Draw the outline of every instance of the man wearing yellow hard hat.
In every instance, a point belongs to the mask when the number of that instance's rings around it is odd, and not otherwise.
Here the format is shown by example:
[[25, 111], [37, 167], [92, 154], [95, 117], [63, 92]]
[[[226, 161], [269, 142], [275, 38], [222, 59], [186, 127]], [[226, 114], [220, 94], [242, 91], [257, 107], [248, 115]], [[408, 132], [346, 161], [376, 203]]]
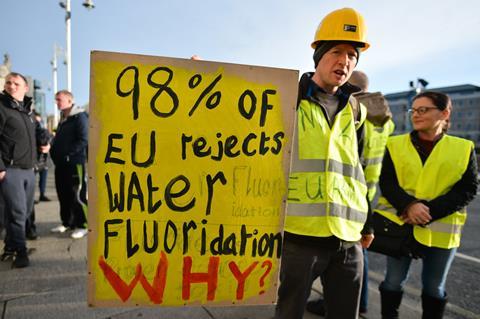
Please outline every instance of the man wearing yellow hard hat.
[[363, 126], [367, 111], [351, 94], [361, 90], [347, 82], [360, 57], [360, 53], [369, 47], [366, 37], [366, 30], [363, 17], [351, 7], [330, 12], [319, 24], [312, 44], [315, 72], [303, 74], [299, 84], [299, 100], [293, 144], [292, 164], [289, 185], [287, 212], [285, 223], [284, 242], [277, 307], [275, 319], [301, 319], [310, 290], [313, 273], [321, 275], [326, 309], [326, 318], [342, 319], [357, 318], [363, 270], [362, 246], [367, 248], [373, 239], [372, 229], [367, 221], [370, 209], [367, 199], [367, 187], [360, 159], [363, 146]]

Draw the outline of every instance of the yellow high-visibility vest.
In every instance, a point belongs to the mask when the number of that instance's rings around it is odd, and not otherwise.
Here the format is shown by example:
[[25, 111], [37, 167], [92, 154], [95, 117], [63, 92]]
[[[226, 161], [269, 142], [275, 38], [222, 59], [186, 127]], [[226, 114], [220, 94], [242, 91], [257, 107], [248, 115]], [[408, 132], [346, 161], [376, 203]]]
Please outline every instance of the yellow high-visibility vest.
[[[467, 169], [471, 152], [474, 146], [471, 141], [456, 137], [445, 135], [438, 141], [424, 165], [408, 134], [390, 137], [386, 145], [394, 165], [400, 187], [416, 198], [429, 201], [448, 192], [456, 182], [460, 180]], [[414, 236], [417, 241], [426, 246], [449, 249], [460, 246], [461, 232], [467, 216], [466, 209], [463, 209], [431, 223], [423, 227], [414, 225]], [[396, 209], [382, 196], [375, 211], [395, 222], [402, 226], [403, 222], [397, 215]]]
[[377, 126], [367, 119], [365, 122], [365, 140], [363, 152], [364, 162], [364, 169], [365, 177], [368, 189], [368, 200], [373, 201], [376, 191], [376, 186], [378, 182], [381, 171], [381, 166], [386, 145], [388, 138], [394, 131], [394, 122], [390, 119], [382, 126]]
[[285, 231], [296, 234], [319, 237], [328, 237], [333, 235], [345, 241], [356, 241], [361, 238], [361, 234], [367, 215], [368, 208], [367, 197], [367, 188], [358, 153], [358, 145], [356, 131], [365, 120], [366, 110], [364, 106], [360, 105], [361, 120], [355, 122], [354, 113], [350, 102], [337, 114], [331, 128], [320, 106], [306, 100], [302, 100], [299, 105], [293, 143], [292, 167], [289, 182], [287, 213], [285, 224]]

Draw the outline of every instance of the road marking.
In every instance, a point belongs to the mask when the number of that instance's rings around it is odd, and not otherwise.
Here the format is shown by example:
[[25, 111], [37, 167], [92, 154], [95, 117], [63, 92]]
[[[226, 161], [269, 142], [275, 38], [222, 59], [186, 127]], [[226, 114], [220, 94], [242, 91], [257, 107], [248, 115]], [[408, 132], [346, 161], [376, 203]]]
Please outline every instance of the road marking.
[[460, 253], [457, 252], [456, 254], [456, 258], [457, 257], [470, 261], [475, 262], [480, 264], [480, 259], [470, 256]]

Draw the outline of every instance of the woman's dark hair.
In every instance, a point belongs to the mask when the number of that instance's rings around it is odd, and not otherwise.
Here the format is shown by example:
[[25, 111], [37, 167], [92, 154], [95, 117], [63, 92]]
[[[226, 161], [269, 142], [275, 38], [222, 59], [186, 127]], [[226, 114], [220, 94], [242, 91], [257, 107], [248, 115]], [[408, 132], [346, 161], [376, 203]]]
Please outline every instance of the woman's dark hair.
[[[452, 103], [450, 97], [446, 94], [440, 92], [432, 91], [425, 91], [416, 95], [412, 100], [412, 102], [419, 98], [423, 97], [427, 98], [431, 100], [435, 107], [442, 111], [448, 109], [452, 112]], [[451, 127], [450, 118], [449, 118], [445, 120], [445, 124], [443, 130], [445, 132]]]
[[432, 91], [425, 91], [423, 92], [418, 94], [413, 98], [412, 102], [419, 98], [424, 97], [430, 99], [435, 106], [440, 110], [444, 110], [448, 108], [451, 109], [452, 105], [450, 97], [444, 93]]

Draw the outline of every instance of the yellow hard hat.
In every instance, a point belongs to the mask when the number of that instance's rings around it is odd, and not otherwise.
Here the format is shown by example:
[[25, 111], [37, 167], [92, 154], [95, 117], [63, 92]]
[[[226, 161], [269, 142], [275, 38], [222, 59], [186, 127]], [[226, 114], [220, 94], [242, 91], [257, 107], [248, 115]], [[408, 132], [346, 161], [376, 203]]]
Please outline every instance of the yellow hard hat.
[[361, 51], [365, 51], [370, 45], [366, 39], [366, 27], [362, 15], [352, 8], [345, 8], [333, 11], [326, 16], [324, 18], [320, 23], [316, 31], [314, 39], [311, 45], [315, 50], [319, 41], [346, 41], [360, 43]]

